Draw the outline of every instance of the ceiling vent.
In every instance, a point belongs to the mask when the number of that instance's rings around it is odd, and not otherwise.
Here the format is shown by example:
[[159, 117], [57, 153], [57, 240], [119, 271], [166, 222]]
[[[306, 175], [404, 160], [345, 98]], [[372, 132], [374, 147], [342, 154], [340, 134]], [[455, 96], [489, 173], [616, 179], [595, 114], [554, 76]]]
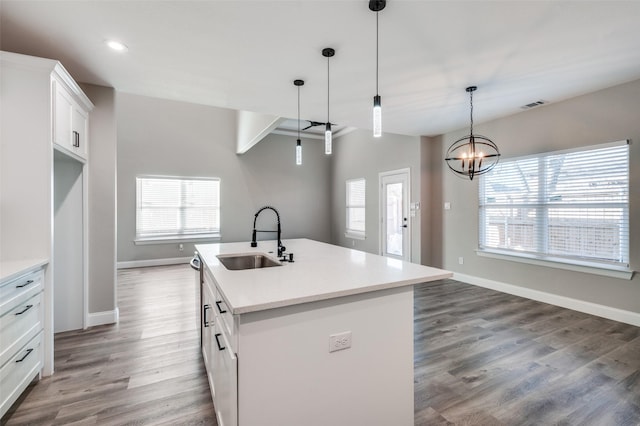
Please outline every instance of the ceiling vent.
[[526, 110], [537, 107], [543, 105], [547, 103], [548, 102], [543, 100], [540, 100], [521, 106], [521, 109]]

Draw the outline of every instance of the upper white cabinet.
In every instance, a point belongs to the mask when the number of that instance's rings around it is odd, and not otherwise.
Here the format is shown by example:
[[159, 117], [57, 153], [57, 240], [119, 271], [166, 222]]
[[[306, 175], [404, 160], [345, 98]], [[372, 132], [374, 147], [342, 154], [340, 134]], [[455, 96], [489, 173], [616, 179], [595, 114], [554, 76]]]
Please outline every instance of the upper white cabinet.
[[88, 109], [80, 99], [71, 92], [63, 80], [55, 74], [52, 79], [53, 103], [53, 128], [53, 141], [57, 146], [65, 151], [70, 152], [86, 160], [88, 156], [87, 144], [88, 124]]

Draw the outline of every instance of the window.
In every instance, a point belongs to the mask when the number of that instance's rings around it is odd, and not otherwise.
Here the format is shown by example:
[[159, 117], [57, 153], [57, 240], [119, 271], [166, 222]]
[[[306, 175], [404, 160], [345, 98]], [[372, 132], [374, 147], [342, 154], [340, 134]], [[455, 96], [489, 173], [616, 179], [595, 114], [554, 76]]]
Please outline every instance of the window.
[[346, 231], [345, 236], [350, 238], [363, 239], [365, 238], [365, 190], [366, 186], [365, 179], [359, 179], [346, 180]]
[[564, 151], [501, 161], [495, 169], [481, 178], [479, 208], [480, 250], [585, 266], [626, 270], [629, 266], [629, 150], [626, 140], [577, 150]]
[[220, 180], [216, 178], [184, 178], [162, 177], [136, 177], [136, 184], [137, 189], [136, 198], [136, 240], [172, 239], [179, 238], [206, 238], [219, 237], [220, 231], [220, 205], [219, 201], [220, 187]]

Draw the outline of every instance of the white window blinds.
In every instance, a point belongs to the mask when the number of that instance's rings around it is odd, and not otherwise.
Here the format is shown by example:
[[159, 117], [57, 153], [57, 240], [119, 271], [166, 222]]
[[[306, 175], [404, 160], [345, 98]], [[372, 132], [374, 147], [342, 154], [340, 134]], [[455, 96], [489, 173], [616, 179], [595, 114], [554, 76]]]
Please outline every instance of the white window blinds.
[[219, 236], [220, 230], [220, 180], [215, 178], [209, 179], [154, 177], [136, 177], [137, 190], [136, 197], [136, 239], [141, 240], [148, 239], [193, 236]]
[[629, 151], [627, 140], [578, 150], [558, 152], [523, 158], [502, 160], [495, 169], [481, 178], [479, 208], [480, 250], [496, 251], [554, 261], [595, 266], [626, 269], [629, 265]]
[[364, 238], [365, 234], [365, 194], [366, 184], [365, 179], [346, 180], [346, 230], [347, 236], [358, 237]]

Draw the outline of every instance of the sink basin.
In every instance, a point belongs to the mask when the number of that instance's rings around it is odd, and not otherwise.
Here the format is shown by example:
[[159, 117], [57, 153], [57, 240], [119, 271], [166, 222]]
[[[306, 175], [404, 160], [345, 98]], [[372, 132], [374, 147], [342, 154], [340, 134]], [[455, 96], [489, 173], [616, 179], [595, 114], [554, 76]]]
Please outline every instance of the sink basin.
[[236, 254], [218, 255], [217, 257], [222, 264], [229, 270], [239, 270], [254, 269], [278, 266], [282, 266], [282, 263], [262, 253], [252, 253], [248, 254]]

